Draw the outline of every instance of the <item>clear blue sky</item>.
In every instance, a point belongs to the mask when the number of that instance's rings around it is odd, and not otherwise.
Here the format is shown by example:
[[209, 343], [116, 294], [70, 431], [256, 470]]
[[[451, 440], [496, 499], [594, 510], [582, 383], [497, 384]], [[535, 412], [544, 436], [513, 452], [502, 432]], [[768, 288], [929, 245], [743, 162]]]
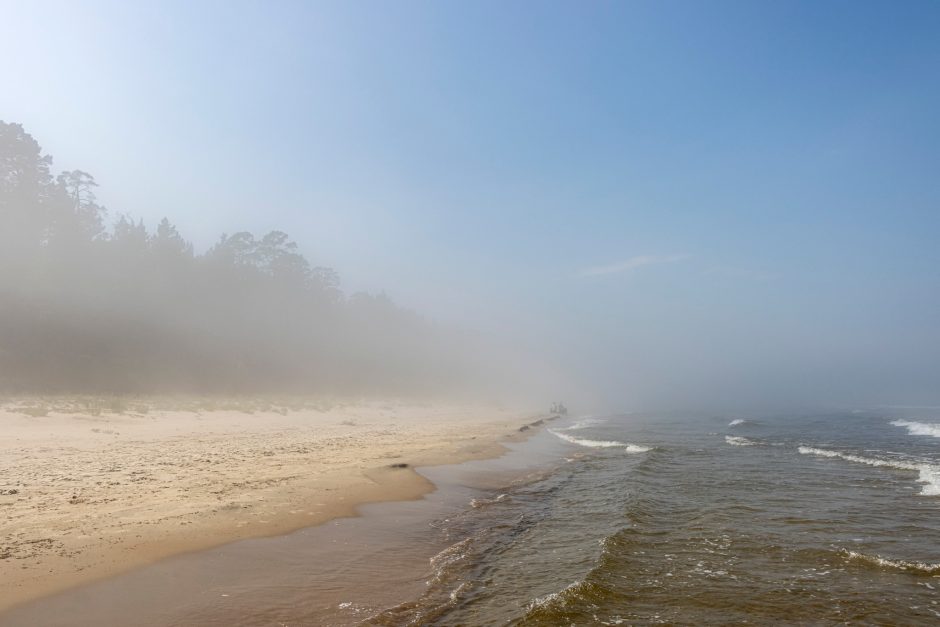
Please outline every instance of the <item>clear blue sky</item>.
[[551, 345], [550, 356], [624, 402], [669, 404], [669, 397], [726, 399], [738, 390], [755, 398], [837, 402], [940, 402], [940, 2], [335, 2], [66, 2], [5, 1], [0, 29], [0, 119], [24, 123], [62, 168], [83, 168], [97, 176], [105, 205], [153, 223], [165, 214], [203, 249], [223, 231], [285, 229], [315, 262], [336, 267], [349, 289], [387, 290], [397, 301], [443, 320], [510, 333], [525, 344]]

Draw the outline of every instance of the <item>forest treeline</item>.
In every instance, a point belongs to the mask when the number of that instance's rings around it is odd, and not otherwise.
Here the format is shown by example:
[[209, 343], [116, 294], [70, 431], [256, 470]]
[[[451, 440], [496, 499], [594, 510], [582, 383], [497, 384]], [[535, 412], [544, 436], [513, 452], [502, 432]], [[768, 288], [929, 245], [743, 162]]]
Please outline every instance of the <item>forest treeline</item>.
[[397, 307], [384, 295], [344, 294], [333, 269], [312, 266], [285, 233], [276, 231], [258, 237], [246, 232], [224, 235], [201, 255], [166, 218], [153, 228], [122, 215], [112, 216], [96, 202], [94, 177], [80, 170], [53, 173], [52, 160], [22, 125], [0, 122], [0, 390], [11, 392], [83, 392], [106, 393], [214, 392], [222, 393], [267, 391], [361, 393], [413, 393], [448, 387], [469, 374], [453, 337], [413, 313]]

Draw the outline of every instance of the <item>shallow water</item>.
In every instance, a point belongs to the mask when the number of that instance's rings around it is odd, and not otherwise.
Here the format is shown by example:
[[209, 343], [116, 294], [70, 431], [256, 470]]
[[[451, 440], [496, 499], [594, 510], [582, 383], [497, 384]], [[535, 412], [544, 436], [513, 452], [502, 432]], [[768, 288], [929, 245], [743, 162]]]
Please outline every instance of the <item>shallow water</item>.
[[447, 564], [448, 572], [419, 601], [379, 615], [373, 623], [494, 624], [678, 624], [795, 622], [805, 624], [856, 622], [891, 624], [940, 624], [940, 439], [929, 425], [940, 420], [897, 420], [881, 414], [852, 413], [839, 415], [760, 417], [613, 416], [554, 429], [557, 434], [587, 456], [567, 464], [540, 482], [511, 489], [505, 497], [455, 526], [455, 538], [468, 537], [460, 547], [462, 558]]
[[407, 625], [708, 624], [784, 622], [806, 624], [858, 622], [899, 625], [940, 624], [940, 416], [858, 413], [799, 416], [611, 416], [558, 421], [500, 459], [421, 470], [441, 488], [421, 501], [366, 506], [361, 518], [345, 519], [283, 537], [248, 541], [165, 561], [132, 574], [49, 599], [8, 615], [8, 624], [57, 624], [248, 625]]

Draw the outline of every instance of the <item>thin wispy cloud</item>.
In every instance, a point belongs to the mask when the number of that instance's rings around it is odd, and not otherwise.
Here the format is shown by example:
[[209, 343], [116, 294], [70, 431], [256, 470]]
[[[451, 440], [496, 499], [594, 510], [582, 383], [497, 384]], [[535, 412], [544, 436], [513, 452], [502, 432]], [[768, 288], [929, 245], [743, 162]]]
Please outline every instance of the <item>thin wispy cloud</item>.
[[624, 273], [633, 271], [646, 266], [674, 263], [687, 259], [689, 255], [670, 255], [666, 256], [644, 255], [633, 257], [623, 261], [607, 265], [590, 267], [581, 270], [577, 275], [581, 277], [590, 277]]

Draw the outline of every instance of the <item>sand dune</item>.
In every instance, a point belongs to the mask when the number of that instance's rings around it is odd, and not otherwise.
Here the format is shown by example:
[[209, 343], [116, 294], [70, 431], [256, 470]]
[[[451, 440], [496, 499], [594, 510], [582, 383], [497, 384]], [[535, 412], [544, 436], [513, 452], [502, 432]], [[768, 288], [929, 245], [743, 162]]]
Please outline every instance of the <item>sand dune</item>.
[[523, 412], [488, 406], [362, 402], [351, 404], [305, 404], [295, 409], [269, 404], [220, 408], [197, 404], [184, 409], [165, 403], [138, 403], [111, 411], [71, 404], [7, 403], [0, 412], [4, 436], [0, 444], [0, 609], [87, 581], [109, 576], [171, 554], [200, 549], [247, 537], [278, 534], [352, 513], [363, 502], [417, 497], [434, 487], [409, 468], [415, 465], [455, 462], [500, 453], [499, 439], [513, 433], [532, 416]]

